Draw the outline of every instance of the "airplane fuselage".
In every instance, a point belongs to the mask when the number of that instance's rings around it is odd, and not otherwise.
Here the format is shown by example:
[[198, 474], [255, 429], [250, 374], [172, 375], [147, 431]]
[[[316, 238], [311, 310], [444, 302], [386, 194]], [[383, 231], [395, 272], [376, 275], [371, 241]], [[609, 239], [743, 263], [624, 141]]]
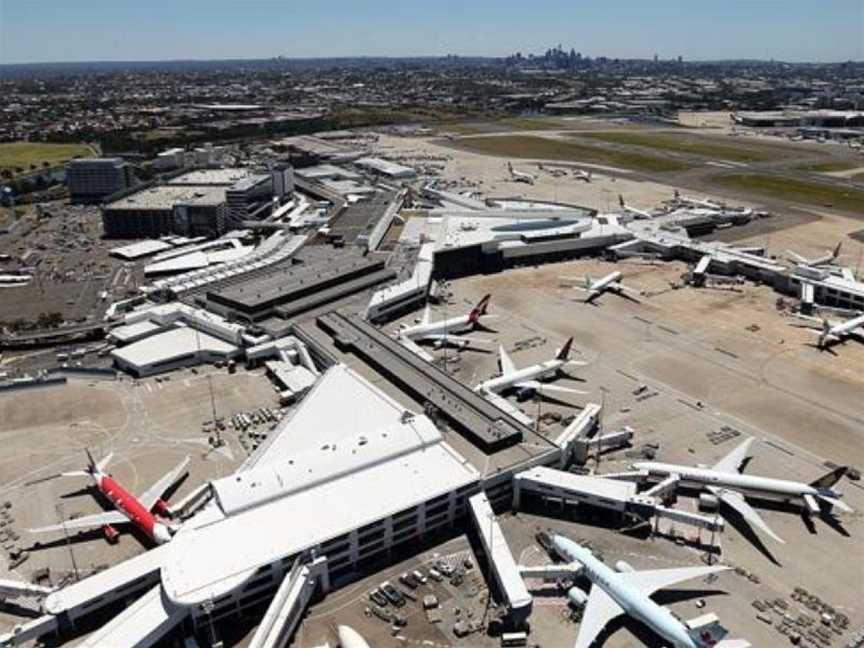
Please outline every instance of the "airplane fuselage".
[[130, 493], [112, 477], [104, 473], [96, 473], [93, 478], [97, 488], [117, 509], [126, 515], [132, 523], [156, 543], [162, 544], [170, 540], [171, 535], [166, 525], [158, 520], [135, 496]]
[[581, 573], [592, 582], [592, 586], [599, 587], [622, 608], [625, 613], [643, 623], [664, 639], [672, 643], [675, 648], [699, 648], [688, 632], [684, 624], [673, 615], [670, 610], [656, 603], [649, 597], [642, 594], [615, 571], [597, 559], [586, 549], [558, 535], [554, 541], [556, 550], [569, 561], [580, 563], [583, 568]]
[[560, 360], [549, 360], [542, 363], [494, 378], [488, 380], [481, 383], [477, 386], [476, 391], [484, 390], [499, 393], [517, 385], [519, 383], [526, 381], [541, 379], [551, 377], [557, 374], [566, 361]]
[[421, 324], [407, 327], [398, 333], [399, 335], [413, 340], [422, 340], [427, 336], [449, 335], [463, 333], [472, 330], [474, 325], [469, 316], [464, 315], [432, 323]]
[[622, 273], [619, 271], [615, 271], [592, 283], [591, 287], [591, 291], [604, 291], [611, 284], [622, 279]]
[[632, 465], [634, 469], [646, 471], [649, 477], [662, 480], [674, 474], [680, 478], [682, 486], [713, 487], [726, 488], [759, 497], [786, 501], [802, 498], [806, 495], [817, 497], [830, 497], [839, 498], [839, 494], [826, 492], [802, 482], [719, 471], [708, 468], [689, 467], [659, 462], [639, 462]]

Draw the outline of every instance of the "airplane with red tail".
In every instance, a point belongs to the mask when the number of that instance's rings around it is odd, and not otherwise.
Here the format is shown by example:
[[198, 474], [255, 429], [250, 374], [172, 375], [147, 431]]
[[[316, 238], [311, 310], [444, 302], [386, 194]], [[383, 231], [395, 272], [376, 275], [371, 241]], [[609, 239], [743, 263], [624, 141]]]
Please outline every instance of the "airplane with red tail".
[[189, 461], [189, 456], [137, 498], [116, 481], [106, 470], [114, 453], [109, 454], [97, 463], [88, 450], [85, 450], [88, 458], [88, 464], [85, 470], [66, 472], [59, 475], [65, 477], [89, 477], [96, 489], [110, 501], [116, 510], [67, 520], [59, 524], [29, 530], [33, 533], [64, 531], [79, 529], [102, 528], [109, 542], [116, 542], [118, 535], [115, 525], [122, 524], [132, 524], [144, 533], [155, 543], [159, 545], [169, 542], [177, 529], [177, 525], [166, 520], [171, 515], [168, 505], [162, 498], [163, 494], [176, 483], [185, 472]]

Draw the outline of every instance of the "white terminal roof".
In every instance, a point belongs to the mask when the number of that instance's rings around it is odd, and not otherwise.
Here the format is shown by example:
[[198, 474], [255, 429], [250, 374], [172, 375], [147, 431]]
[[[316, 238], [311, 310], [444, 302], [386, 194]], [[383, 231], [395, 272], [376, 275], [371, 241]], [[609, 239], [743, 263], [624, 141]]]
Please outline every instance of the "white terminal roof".
[[127, 343], [147, 336], [163, 328], [158, 324], [149, 320], [142, 320], [135, 323], [118, 326], [112, 329], [109, 334], [109, 337], [121, 343]]
[[357, 166], [375, 171], [379, 173], [393, 177], [407, 177], [416, 175], [416, 169], [379, 158], [368, 157], [359, 159], [355, 162]]
[[[426, 416], [406, 414], [404, 409], [345, 366], [338, 365], [328, 370], [303, 401], [297, 412], [280, 427], [279, 438], [252, 469], [212, 482], [221, 507], [208, 507], [206, 514], [189, 520], [169, 545], [170, 556], [161, 569], [163, 588], [170, 601], [190, 606], [222, 595], [246, 581], [260, 567], [460, 487], [478, 482], [479, 475], [468, 462], [443, 441], [442, 435]], [[351, 401], [352, 408], [337, 407]]]
[[128, 260], [132, 260], [170, 249], [173, 247], [170, 243], [159, 240], [145, 240], [127, 245], [110, 249], [110, 254]]
[[189, 327], [181, 326], [157, 334], [112, 351], [112, 357], [133, 366], [141, 367], [171, 361], [186, 355], [196, 354], [199, 350], [203, 353], [217, 354], [227, 356], [238, 351], [237, 347], [211, 335], [203, 332], [199, 332]]

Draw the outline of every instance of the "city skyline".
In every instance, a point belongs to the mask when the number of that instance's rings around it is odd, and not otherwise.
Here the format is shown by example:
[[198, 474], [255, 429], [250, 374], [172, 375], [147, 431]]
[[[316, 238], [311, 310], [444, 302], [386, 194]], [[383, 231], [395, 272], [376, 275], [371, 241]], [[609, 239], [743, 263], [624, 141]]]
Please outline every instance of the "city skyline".
[[0, 1], [0, 64], [62, 62], [251, 59], [281, 56], [291, 58], [440, 56], [449, 54], [498, 57], [516, 53], [541, 53], [557, 42], [590, 56], [673, 59], [683, 55], [685, 60], [771, 59], [795, 62], [836, 62], [864, 59], [864, 9], [859, 1], [829, 0], [814, 13], [812, 4], [796, 0], [786, 3], [733, 1], [715, 8], [664, 0], [646, 4], [623, 0], [597, 7], [580, 7], [558, 0], [529, 5], [512, 0], [473, 3], [467, 7], [449, 0], [432, 6], [411, 1], [395, 7], [374, 3], [336, 0], [323, 6], [290, 7], [267, 0], [255, 0], [244, 3], [194, 0], [177, 5], [160, 0], [143, 5], [109, 3], [99, 0], [80, 5], [48, 1], [37, 4]]

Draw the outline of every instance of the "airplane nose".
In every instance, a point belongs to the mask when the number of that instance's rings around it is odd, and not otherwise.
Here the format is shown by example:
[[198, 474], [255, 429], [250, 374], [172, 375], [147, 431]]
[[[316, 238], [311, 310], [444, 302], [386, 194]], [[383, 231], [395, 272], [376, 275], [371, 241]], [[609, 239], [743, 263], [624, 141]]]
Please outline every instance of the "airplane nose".
[[171, 533], [167, 527], [163, 524], [155, 524], [153, 531], [153, 537], [157, 544], [164, 544], [170, 541], [172, 537]]

